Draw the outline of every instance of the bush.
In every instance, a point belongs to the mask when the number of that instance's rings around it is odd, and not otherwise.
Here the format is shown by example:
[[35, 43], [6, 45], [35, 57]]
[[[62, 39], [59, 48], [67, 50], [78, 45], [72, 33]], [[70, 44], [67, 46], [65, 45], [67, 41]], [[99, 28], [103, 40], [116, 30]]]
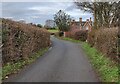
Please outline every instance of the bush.
[[95, 40], [95, 34], [97, 30], [95, 29], [91, 29], [93, 30], [89, 32], [88, 35], [88, 39], [87, 39], [89, 44], [92, 46], [94, 46]]
[[118, 56], [120, 59], [120, 27], [118, 30]]
[[2, 27], [3, 33], [2, 37], [3, 37], [2, 43], [3, 45], [2, 50], [2, 54], [3, 64], [5, 64], [9, 62], [15, 62], [21, 59], [27, 59], [28, 57], [29, 56], [34, 53], [41, 49], [49, 46], [50, 44], [50, 34], [47, 30], [38, 28], [38, 27], [33, 26], [29, 24], [26, 24], [13, 21], [5, 19], [2, 19]]
[[64, 32], [60, 31], [62, 32], [59, 32], [59, 35], [60, 37], [64, 35]]
[[77, 40], [86, 41], [87, 39], [88, 31], [84, 30], [78, 30], [80, 31], [76, 31], [74, 34], [74, 39]]
[[118, 56], [120, 59], [120, 38], [118, 38]]
[[59, 37], [59, 32], [55, 32], [54, 35], [54, 36]]
[[88, 37], [88, 41], [93, 47], [93, 45], [100, 51], [107, 56], [108, 56], [116, 60], [118, 58], [117, 55], [117, 43], [118, 39], [117, 38], [117, 34], [118, 28], [103, 28], [105, 29], [102, 28], [97, 30], [93, 30], [89, 33]]

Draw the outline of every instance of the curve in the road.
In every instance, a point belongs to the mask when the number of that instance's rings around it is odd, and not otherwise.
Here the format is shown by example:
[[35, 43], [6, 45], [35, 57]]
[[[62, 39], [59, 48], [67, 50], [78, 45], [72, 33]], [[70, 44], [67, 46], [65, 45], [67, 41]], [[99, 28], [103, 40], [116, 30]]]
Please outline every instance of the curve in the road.
[[51, 37], [52, 43], [52, 49], [50, 49], [45, 55], [41, 57], [35, 62], [24, 69], [18, 74], [13, 76], [4, 81], [9, 82], [98, 82], [98, 78], [95, 73], [91, 66], [91, 65], [88, 59], [82, 50], [79, 44], [74, 43], [62, 40], [60, 40], [54, 37]]

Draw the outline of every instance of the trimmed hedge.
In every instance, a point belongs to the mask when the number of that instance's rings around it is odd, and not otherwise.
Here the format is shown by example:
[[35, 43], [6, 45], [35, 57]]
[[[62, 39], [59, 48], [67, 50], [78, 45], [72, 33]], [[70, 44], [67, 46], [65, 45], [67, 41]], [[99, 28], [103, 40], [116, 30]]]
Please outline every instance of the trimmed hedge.
[[95, 34], [97, 30], [95, 29], [91, 29], [93, 30], [89, 32], [88, 35], [88, 39], [87, 39], [89, 43], [91, 46], [92, 47], [93, 47], [95, 42], [95, 38], [96, 34]]
[[120, 59], [120, 27], [118, 30], [118, 56]]
[[29, 56], [41, 49], [49, 46], [50, 44], [50, 34], [47, 30], [43, 29], [38, 28], [40, 27], [33, 26], [29, 24], [26, 24], [22, 23], [9, 20], [5, 19], [2, 19], [2, 32], [3, 30], [2, 36], [3, 40], [2, 41], [3, 46], [2, 47], [2, 60], [3, 64], [5, 64], [9, 62], [15, 62], [21, 59], [27, 59], [28, 57]]
[[113, 59], [117, 60], [118, 59], [117, 52], [117, 47], [118, 49], [117, 44], [118, 41], [117, 36], [118, 28], [103, 28], [105, 29], [102, 28], [97, 30], [92, 30], [88, 35], [88, 42], [93, 46], [94, 46], [101, 52], [105, 55], [111, 57]]
[[80, 31], [76, 31], [74, 35], [74, 39], [77, 40], [86, 41], [87, 40], [88, 32], [87, 30], [78, 30]]

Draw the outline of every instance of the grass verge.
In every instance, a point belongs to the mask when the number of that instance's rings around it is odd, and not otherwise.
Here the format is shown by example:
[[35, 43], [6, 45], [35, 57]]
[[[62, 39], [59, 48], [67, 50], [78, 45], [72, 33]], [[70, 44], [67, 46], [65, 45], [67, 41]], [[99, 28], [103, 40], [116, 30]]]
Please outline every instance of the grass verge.
[[59, 32], [57, 29], [53, 30], [52, 28], [51, 30], [47, 30], [51, 33], [54, 33]]
[[82, 41], [78, 40], [75, 40], [70, 38], [64, 37], [56, 37], [63, 40], [70, 41], [76, 43], [80, 43]]
[[95, 49], [96, 48], [90, 47], [90, 45], [89, 44], [84, 42], [84, 43], [81, 44], [84, 46], [82, 46], [85, 51], [87, 54], [87, 55], [90, 59], [91, 63], [99, 74], [100, 77], [102, 82], [119, 82], [120, 84], [119, 77], [118, 71], [119, 71], [117, 64], [116, 64], [107, 57], [102, 54]]
[[26, 60], [19, 60], [18, 62], [14, 63], [8, 63], [2, 67], [2, 79], [8, 78], [9, 75], [12, 74], [16, 73], [24, 67], [29, 64], [33, 62], [45, 53], [48, 49], [49, 48], [46, 48], [42, 49], [37, 52], [31, 56], [29, 56], [31, 57]]
[[82, 45], [82, 47], [86, 53], [88, 57], [89, 59], [90, 57], [90, 61], [92, 65], [100, 77], [101, 82], [118, 82], [120, 84], [120, 82], [119, 77], [120, 79], [119, 75], [120, 71], [119, 73], [118, 65], [116, 64], [107, 57], [105, 56], [101, 53], [97, 51], [94, 47], [90, 47], [90, 45], [88, 43], [79, 41], [80, 40], [75, 40], [70, 38], [66, 38], [65, 36], [65, 38], [61, 37], [59, 38], [61, 39], [77, 43], [81, 43]]

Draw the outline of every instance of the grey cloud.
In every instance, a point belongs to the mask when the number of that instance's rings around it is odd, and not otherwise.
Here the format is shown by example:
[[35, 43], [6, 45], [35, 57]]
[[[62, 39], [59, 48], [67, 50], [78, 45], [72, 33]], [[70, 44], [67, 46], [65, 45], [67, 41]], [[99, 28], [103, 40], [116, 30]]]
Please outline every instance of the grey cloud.
[[[75, 5], [73, 3], [69, 2], [5, 2], [3, 3], [2, 4], [2, 13], [3, 17], [13, 17], [14, 20], [24, 19], [28, 22], [39, 23], [45, 24], [43, 23], [48, 19], [53, 19], [53, 15], [60, 10], [60, 9], [65, 11], [65, 12], [70, 14], [70, 15], [75, 17], [76, 18], [80, 17], [79, 14], [80, 13], [82, 12], [80, 11], [76, 11]], [[29, 8], [34, 8], [35, 7], [39, 9], [31, 9]], [[45, 8], [49, 8], [47, 9], [48, 10], [44, 9], [44, 6]], [[50, 7], [51, 10], [49, 10]], [[44, 13], [41, 12], [43, 11]], [[86, 15], [85, 17], [87, 17]]]
[[72, 4], [64, 10], [69, 11], [71, 11], [76, 9], [76, 5], [74, 3], [70, 3]]

